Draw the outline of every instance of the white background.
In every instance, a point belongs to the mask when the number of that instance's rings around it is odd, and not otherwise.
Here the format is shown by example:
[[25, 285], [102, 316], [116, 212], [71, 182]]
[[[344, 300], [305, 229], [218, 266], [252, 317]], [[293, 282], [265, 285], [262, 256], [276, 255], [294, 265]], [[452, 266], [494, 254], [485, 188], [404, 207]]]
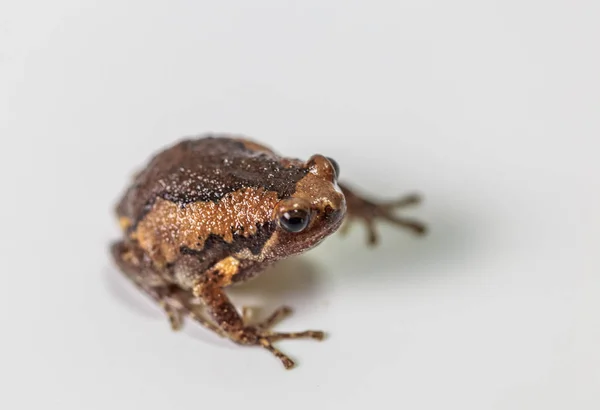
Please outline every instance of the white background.
[[[600, 4], [596, 1], [444, 1], [440, 0], [370, 1], [64, 1], [4, 1], [0, 7], [0, 160], [1, 173], [0, 408], [8, 409], [338, 408], [463, 409], [600, 409], [600, 216], [599, 150], [600, 114]], [[268, 352], [224, 342], [190, 322], [181, 334], [170, 332], [166, 319], [115, 270], [106, 248], [120, 234], [111, 209], [132, 174], [155, 151], [181, 137], [209, 131], [247, 134], [287, 155], [304, 158], [317, 152], [332, 156], [341, 164], [342, 176], [370, 194], [390, 198], [416, 190], [425, 194], [426, 204], [408, 213], [429, 223], [432, 233], [423, 239], [383, 226], [381, 247], [370, 250], [364, 247], [365, 231], [357, 226], [346, 239], [336, 235], [298, 260], [288, 262], [234, 292], [235, 301], [270, 308], [285, 303], [296, 307], [296, 314], [280, 325], [281, 330], [325, 329], [331, 335], [326, 342], [290, 341], [278, 345], [300, 362], [295, 370], [286, 372]]]

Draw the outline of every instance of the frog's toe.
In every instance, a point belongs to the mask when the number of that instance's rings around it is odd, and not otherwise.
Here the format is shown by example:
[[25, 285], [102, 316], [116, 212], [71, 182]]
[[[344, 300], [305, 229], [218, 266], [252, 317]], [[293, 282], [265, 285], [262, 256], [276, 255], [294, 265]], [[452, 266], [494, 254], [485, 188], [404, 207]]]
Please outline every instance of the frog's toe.
[[424, 235], [427, 231], [426, 225], [416, 220], [400, 217], [389, 213], [385, 213], [387, 214], [382, 215], [382, 218], [391, 223], [397, 226], [411, 230], [414, 233], [418, 235]]
[[286, 333], [276, 333], [266, 332], [260, 335], [258, 342], [261, 346], [270, 351], [274, 355], [279, 358], [286, 369], [290, 369], [295, 366], [294, 361], [275, 347], [274, 347], [272, 343], [280, 340], [289, 339], [309, 338], [321, 341], [325, 338], [325, 333], [321, 331], [317, 331], [309, 330], [309, 331]]
[[167, 313], [171, 328], [174, 331], [178, 331], [182, 329], [183, 325], [183, 316], [180, 312], [168, 310]]
[[389, 210], [402, 208], [410, 206], [420, 204], [422, 201], [422, 197], [418, 194], [414, 193], [412, 194], [404, 195], [397, 199], [392, 201], [387, 202], [382, 204], [381, 207]]
[[172, 330], [174, 331], [178, 331], [182, 329], [184, 320], [182, 311], [169, 303], [166, 297], [160, 300], [159, 299], [159, 304], [167, 316]]
[[264, 337], [271, 342], [287, 339], [314, 339], [320, 341], [325, 340], [325, 332], [312, 330], [308, 330], [301, 332], [285, 332], [287, 333], [275, 332], [266, 334]]
[[[273, 343], [285, 339], [306, 339], [323, 340], [325, 336], [325, 332], [311, 330], [300, 332], [292, 332], [286, 333], [269, 331], [260, 326], [247, 326], [230, 335], [233, 342], [243, 345], [249, 345], [260, 346], [268, 350], [274, 355], [279, 358], [286, 369], [292, 368], [295, 364], [293, 360], [274, 346]], [[286, 306], [277, 310], [275, 313], [285, 312]]]

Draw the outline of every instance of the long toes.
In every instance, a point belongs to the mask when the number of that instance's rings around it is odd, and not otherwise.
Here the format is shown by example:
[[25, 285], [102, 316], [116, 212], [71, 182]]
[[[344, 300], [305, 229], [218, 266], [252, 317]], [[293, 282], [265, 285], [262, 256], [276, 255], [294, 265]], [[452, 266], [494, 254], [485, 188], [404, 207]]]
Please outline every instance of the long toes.
[[385, 219], [394, 224], [401, 227], [406, 228], [412, 231], [416, 234], [421, 235], [425, 234], [427, 231], [427, 227], [422, 223], [418, 221], [410, 219], [401, 218], [391, 215], [387, 215]]
[[276, 313], [283, 316], [287, 316], [293, 313], [293, 309], [289, 306], [285, 305], [283, 306], [282, 306], [274, 313]]
[[288, 339], [295, 339], [308, 338], [317, 340], [322, 341], [325, 337], [325, 333], [321, 331], [316, 331], [311, 330], [307, 331], [300, 332], [280, 333], [274, 333], [264, 337], [270, 342], [274, 342], [279, 340]]
[[416, 231], [414, 232], [420, 235], [424, 235], [427, 234], [428, 230], [427, 226], [421, 223], [417, 222], [415, 223], [417, 224], [413, 226], [413, 230]]
[[292, 369], [295, 365], [295, 363], [293, 360], [286, 356], [282, 356], [284, 357], [279, 357], [282, 363], [286, 370]]
[[388, 203], [384, 205], [387, 209], [398, 208], [414, 205], [421, 203], [422, 199], [421, 195], [415, 194], [409, 194], [411, 195], [406, 195], [402, 197]]
[[326, 335], [323, 331], [310, 331], [310, 335], [309, 337], [319, 341], [323, 341], [325, 339]]
[[285, 369], [290, 369], [295, 366], [295, 362], [278, 349], [272, 345], [270, 341], [266, 338], [260, 338], [260, 345], [269, 351], [275, 356], [280, 359]]
[[171, 329], [174, 331], [178, 331], [182, 328], [183, 320], [182, 312], [178, 309], [167, 303], [167, 299], [162, 299], [159, 303], [163, 309], [169, 321]]
[[369, 246], [373, 246], [377, 245], [378, 241], [378, 234], [374, 223], [372, 220], [368, 220], [366, 224], [368, 237], [367, 238], [367, 242]]
[[178, 331], [182, 329], [183, 325], [183, 319], [182, 315], [178, 312], [173, 310], [169, 310], [168, 312], [167, 310], [167, 317], [168, 317], [171, 328], [174, 331]]

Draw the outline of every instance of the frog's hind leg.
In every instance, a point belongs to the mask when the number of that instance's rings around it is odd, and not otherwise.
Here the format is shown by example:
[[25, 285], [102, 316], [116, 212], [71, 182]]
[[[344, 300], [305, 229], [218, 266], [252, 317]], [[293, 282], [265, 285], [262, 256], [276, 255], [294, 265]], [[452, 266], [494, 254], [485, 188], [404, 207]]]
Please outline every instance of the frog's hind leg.
[[346, 221], [341, 231], [342, 233], [347, 231], [353, 219], [358, 219], [363, 221], [366, 225], [368, 233], [368, 245], [375, 245], [378, 241], [378, 234], [375, 225], [375, 221], [384, 221], [409, 230], [420, 235], [425, 234], [427, 229], [424, 224], [418, 221], [396, 215], [394, 211], [403, 208], [420, 203], [421, 199], [418, 195], [407, 195], [391, 201], [374, 201], [366, 198], [358, 194], [346, 185], [339, 183], [346, 199], [347, 207]]
[[192, 293], [182, 289], [178, 286], [167, 281], [158, 273], [149, 260], [144, 257], [143, 253], [124, 242], [116, 242], [111, 247], [111, 252], [116, 264], [125, 275], [145, 294], [161, 306], [167, 315], [172, 329], [176, 331], [182, 328], [184, 316], [188, 316], [205, 327], [222, 336], [223, 332], [220, 328], [212, 323], [201, 314], [202, 307], [194, 303], [194, 297]]

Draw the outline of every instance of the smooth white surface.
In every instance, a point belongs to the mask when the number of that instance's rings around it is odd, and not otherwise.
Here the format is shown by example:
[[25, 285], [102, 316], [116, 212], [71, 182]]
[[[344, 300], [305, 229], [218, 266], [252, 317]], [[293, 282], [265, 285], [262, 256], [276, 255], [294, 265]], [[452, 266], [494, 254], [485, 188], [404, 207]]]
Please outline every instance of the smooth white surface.
[[[0, 363], [1, 409], [339, 408], [462, 409], [600, 409], [600, 304], [599, 209], [600, 61], [598, 51], [600, 4], [596, 1], [269, 1], [64, 1], [3, 3], [0, 7], [0, 118], [2, 184], [1, 219]], [[312, 252], [269, 273], [234, 294], [237, 301], [269, 308], [287, 302], [297, 311], [280, 329], [322, 328], [331, 334], [327, 342], [291, 341], [278, 345], [300, 362], [298, 368], [287, 373], [265, 350], [232, 346], [190, 323], [181, 335], [170, 332], [165, 318], [118, 274], [107, 253], [108, 244], [120, 235], [111, 210], [131, 174], [156, 150], [178, 138], [206, 131], [228, 131], [252, 136], [288, 155], [304, 157], [319, 151], [339, 161], [344, 179], [386, 199], [415, 189], [425, 194], [426, 204], [409, 213], [430, 223], [431, 235], [421, 240], [391, 228], [382, 228], [382, 247], [368, 251], [363, 228], [356, 226], [348, 238], [333, 237]]]

